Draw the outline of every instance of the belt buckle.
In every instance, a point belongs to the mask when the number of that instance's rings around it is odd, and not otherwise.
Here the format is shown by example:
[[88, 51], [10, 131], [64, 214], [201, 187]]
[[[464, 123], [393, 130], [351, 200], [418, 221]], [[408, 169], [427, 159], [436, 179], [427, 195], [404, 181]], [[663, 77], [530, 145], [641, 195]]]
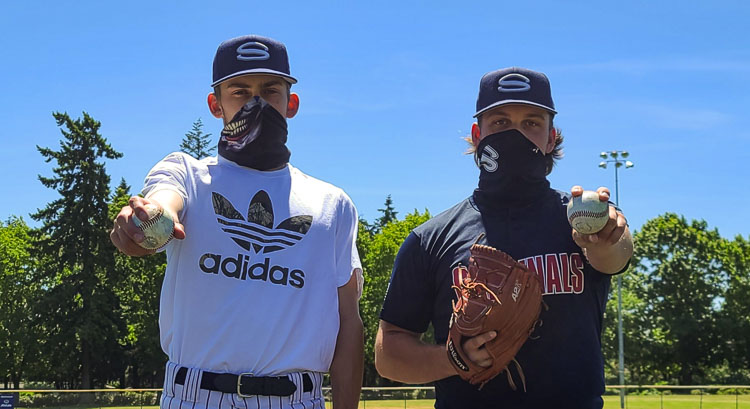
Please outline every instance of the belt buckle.
[[245, 395], [241, 393], [241, 391], [242, 377], [247, 375], [251, 377], [255, 375], [254, 374], [249, 372], [245, 373], [240, 373], [237, 379], [237, 392], [238, 396], [243, 398], [250, 397], [255, 396], [253, 395]]

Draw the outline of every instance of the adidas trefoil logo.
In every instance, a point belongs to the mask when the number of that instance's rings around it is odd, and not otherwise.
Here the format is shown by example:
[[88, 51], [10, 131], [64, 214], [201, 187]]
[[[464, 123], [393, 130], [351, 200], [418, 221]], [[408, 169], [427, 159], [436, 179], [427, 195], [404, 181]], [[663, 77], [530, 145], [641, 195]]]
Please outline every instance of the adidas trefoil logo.
[[281, 222], [274, 228], [274, 217], [272, 204], [267, 192], [260, 190], [255, 195], [250, 202], [247, 212], [247, 219], [232, 205], [230, 201], [218, 193], [213, 192], [212, 197], [213, 208], [217, 216], [218, 223], [223, 226], [222, 229], [240, 246], [248, 252], [252, 246], [256, 253], [268, 253], [292, 247], [302, 239], [310, 228], [313, 218], [309, 215], [303, 215], [293, 216]]

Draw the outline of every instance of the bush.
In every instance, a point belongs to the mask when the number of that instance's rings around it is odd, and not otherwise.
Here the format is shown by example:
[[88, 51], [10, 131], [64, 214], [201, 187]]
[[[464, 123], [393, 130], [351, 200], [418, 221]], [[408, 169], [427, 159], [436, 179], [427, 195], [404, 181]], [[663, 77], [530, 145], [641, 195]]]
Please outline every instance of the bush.
[[27, 407], [31, 406], [36, 407], [48, 407], [71, 406], [78, 404], [81, 397], [79, 393], [22, 393], [19, 399], [19, 406]]
[[[95, 393], [93, 403], [99, 406], [157, 406], [159, 403], [159, 392], [134, 392], [101, 392]], [[19, 398], [18, 407], [35, 407], [44, 408], [79, 405], [85, 397], [89, 397], [91, 394], [77, 393], [21, 393]]]

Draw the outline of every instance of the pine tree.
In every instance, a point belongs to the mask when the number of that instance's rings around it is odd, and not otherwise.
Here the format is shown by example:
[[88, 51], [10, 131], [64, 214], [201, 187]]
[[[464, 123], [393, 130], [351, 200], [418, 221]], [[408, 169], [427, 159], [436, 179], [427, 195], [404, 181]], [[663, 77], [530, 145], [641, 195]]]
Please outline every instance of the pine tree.
[[[114, 267], [122, 279], [114, 289], [123, 307], [123, 319], [127, 322], [128, 332], [119, 343], [125, 347], [125, 360], [123, 367], [121, 387], [159, 387], [163, 381], [163, 372], [167, 357], [161, 349], [158, 322], [160, 291], [166, 267], [166, 255], [163, 251], [147, 257], [129, 257], [116, 250]], [[122, 207], [127, 206], [131, 188], [123, 178], [113, 194], [110, 206], [110, 219], [114, 219]], [[125, 379], [126, 370], [129, 377]]]
[[386, 199], [384, 204], [384, 208], [378, 209], [382, 214], [382, 216], [375, 220], [375, 225], [378, 232], [389, 223], [397, 220], [397, 213], [393, 207], [393, 203], [390, 193]]
[[120, 317], [120, 304], [111, 287], [117, 280], [113, 266], [114, 249], [108, 237], [112, 222], [108, 214], [109, 185], [110, 179], [100, 158], [117, 159], [123, 155], [114, 150], [99, 133], [100, 123], [84, 112], [83, 119], [72, 120], [67, 113], [52, 113], [63, 136], [58, 150], [36, 146], [46, 162], [56, 161], [53, 177], [38, 176], [45, 187], [56, 190], [61, 196], [31, 216], [42, 223], [39, 252], [50, 261], [43, 267], [51, 285], [46, 290], [42, 307], [44, 311], [50, 338], [47, 353], [51, 355], [51, 362], [70, 365], [66, 379], [80, 370], [80, 387], [86, 389], [92, 387], [92, 376], [105, 382], [111, 375], [111, 363], [116, 360], [119, 349], [117, 341], [125, 326]]
[[210, 138], [211, 134], [204, 134], [202, 129], [203, 125], [202, 120], [199, 118], [193, 123], [191, 131], [187, 132], [185, 135], [180, 146], [181, 151], [190, 155], [197, 159], [201, 159], [212, 155], [213, 152], [216, 148], [216, 146], [211, 146], [211, 140]]

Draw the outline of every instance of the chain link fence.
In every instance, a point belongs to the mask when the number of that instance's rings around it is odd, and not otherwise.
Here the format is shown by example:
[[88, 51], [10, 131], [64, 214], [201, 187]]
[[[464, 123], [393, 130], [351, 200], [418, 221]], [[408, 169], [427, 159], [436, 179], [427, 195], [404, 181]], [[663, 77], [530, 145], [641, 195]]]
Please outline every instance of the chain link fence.
[[[604, 409], [620, 408], [619, 389], [625, 389], [625, 409], [668, 409], [672, 408], [719, 409], [750, 409], [750, 385], [690, 385], [686, 386], [666, 385], [611, 385], [606, 388]], [[37, 409], [57, 408], [74, 409], [121, 408], [157, 408], [161, 397], [161, 389], [113, 389], [67, 390], [24, 389], [20, 390], [0, 390], [1, 396], [13, 396], [13, 408]], [[434, 406], [435, 392], [433, 387], [364, 387], [361, 393], [360, 408], [366, 409], [395, 408], [430, 408]], [[325, 387], [323, 391], [329, 406], [332, 399], [331, 388]]]

